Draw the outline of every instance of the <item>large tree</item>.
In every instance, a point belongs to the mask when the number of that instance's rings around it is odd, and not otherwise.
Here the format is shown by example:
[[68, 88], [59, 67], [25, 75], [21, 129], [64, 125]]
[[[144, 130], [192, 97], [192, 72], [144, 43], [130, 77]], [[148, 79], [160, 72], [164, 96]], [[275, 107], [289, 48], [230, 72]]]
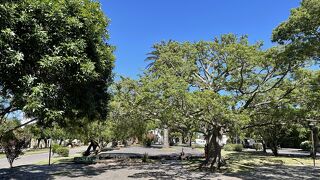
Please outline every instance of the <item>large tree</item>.
[[112, 90], [113, 95], [112, 100], [110, 104], [110, 109], [111, 109], [109, 118], [111, 125], [110, 129], [112, 133], [115, 140], [122, 140], [120, 141], [126, 140], [130, 138], [134, 138], [141, 141], [143, 139], [143, 135], [147, 132], [147, 125], [149, 119], [145, 112], [147, 106], [143, 106], [141, 100], [141, 92], [139, 82], [128, 78], [121, 77], [121, 81], [114, 83]]
[[[294, 9], [292, 9], [289, 18], [274, 29], [272, 39], [273, 41], [278, 43], [284, 45], [286, 53], [296, 57], [300, 57], [301, 62], [306, 62], [310, 64], [310, 60], [313, 60], [319, 68], [318, 64], [320, 60], [320, 17], [320, 0], [302, 0], [300, 6]], [[301, 93], [296, 97], [301, 101], [296, 103], [305, 110], [305, 115], [304, 120], [308, 119], [310, 120], [312, 119], [319, 122], [319, 115], [317, 110], [319, 109], [318, 97], [319, 85], [319, 77], [318, 73], [312, 74], [309, 73], [305, 74], [307, 80], [303, 83], [304, 87], [299, 88]], [[317, 134], [317, 128], [313, 128], [314, 134]], [[305, 124], [309, 124], [306, 121]], [[319, 139], [316, 136], [315, 139]]]
[[[150, 71], [158, 79], [165, 77], [170, 77], [164, 82], [171, 82], [172, 78], [168, 74], [188, 84], [189, 93], [199, 91], [199, 94], [205, 93], [198, 98], [202, 99], [211, 98], [216, 100], [207, 104], [205, 100], [199, 101], [193, 100], [194, 103], [198, 102], [198, 105], [190, 106], [192, 115], [196, 119], [198, 123], [205, 123], [204, 130], [207, 140], [206, 152], [207, 158], [204, 163], [219, 167], [221, 164], [220, 159], [222, 138], [228, 126], [246, 121], [250, 115], [250, 110], [271, 103], [270, 100], [261, 98], [267, 93], [283, 85], [283, 80], [290, 76], [290, 72], [300, 65], [298, 61], [299, 57], [292, 57], [280, 48], [273, 48], [266, 50], [261, 49], [262, 44], [258, 43], [250, 45], [246, 36], [239, 37], [229, 34], [214, 39], [213, 41], [202, 41], [194, 43], [181, 43], [173, 41], [165, 42], [155, 45], [149, 59], [154, 60], [150, 65]], [[292, 87], [287, 87], [282, 92], [275, 95], [274, 99], [279, 101], [288, 95], [292, 91]], [[161, 86], [167, 89], [174, 89], [173, 85]], [[213, 94], [202, 98], [209, 91]], [[226, 109], [223, 111], [218, 109], [220, 108]], [[196, 109], [192, 108], [198, 106]]]
[[302, 0], [301, 4], [298, 8], [292, 9], [289, 18], [274, 29], [273, 33], [272, 40], [281, 44], [286, 45], [286, 49], [292, 54], [303, 57], [302, 60], [313, 59], [319, 61], [320, 55], [320, 30], [319, 32], [320, 24], [320, 0]]
[[107, 43], [109, 37], [107, 28], [109, 21], [102, 11], [99, 2], [91, 0], [62, 0], [58, 1], [44, 0], [22, 0], [18, 1], [1, 1], [0, 8], [0, 120], [4, 120], [4, 116], [14, 111], [20, 110], [24, 112], [26, 116], [32, 118], [29, 122], [37, 120], [40, 125], [55, 121], [62, 125], [67, 125], [71, 122], [80, 123], [85, 122], [76, 120], [85, 117], [89, 120], [96, 119], [106, 119], [109, 96], [107, 89], [112, 80], [112, 72], [114, 57], [112, 53], [114, 48]]

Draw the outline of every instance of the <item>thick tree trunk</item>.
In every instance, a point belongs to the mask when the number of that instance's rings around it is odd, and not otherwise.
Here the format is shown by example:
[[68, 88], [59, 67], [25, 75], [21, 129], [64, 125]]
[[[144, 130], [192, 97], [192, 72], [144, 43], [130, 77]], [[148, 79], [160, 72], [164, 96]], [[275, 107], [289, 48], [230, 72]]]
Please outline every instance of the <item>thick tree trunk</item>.
[[41, 139], [37, 139], [37, 149], [41, 148], [40, 147], [40, 145]]
[[182, 143], [185, 144], [186, 142], [186, 136], [184, 132], [182, 135]]
[[179, 136], [179, 145], [182, 145], [183, 144], [182, 139], [183, 141], [183, 137], [181, 136]]
[[164, 126], [164, 135], [163, 139], [164, 137], [163, 142], [163, 147], [165, 148], [169, 148], [169, 130], [168, 126]]
[[100, 146], [99, 145], [96, 141], [92, 140], [91, 139], [90, 144], [87, 149], [83, 155], [86, 156], [90, 155], [90, 152], [92, 146], [93, 151], [96, 152], [96, 148]]
[[272, 147], [271, 149], [274, 156], [278, 156], [278, 151], [277, 147]]
[[206, 166], [210, 165], [210, 169], [214, 171], [215, 170], [220, 168], [224, 161], [221, 155], [221, 151], [223, 146], [222, 142], [222, 138], [223, 132], [222, 127], [218, 127], [213, 130], [214, 131], [208, 132], [208, 133], [205, 137], [206, 141], [205, 150], [205, 160], [201, 166], [200, 167]]
[[191, 133], [193, 132], [189, 133], [189, 145], [191, 148], [192, 144], [192, 141], [193, 133]]
[[277, 143], [271, 143], [270, 147], [271, 145], [270, 149], [271, 147], [271, 149], [274, 156], [278, 156], [278, 150]]
[[314, 143], [314, 147], [313, 147], [315, 151], [315, 153], [314, 157], [316, 157], [317, 152], [319, 143], [319, 137], [318, 139], [319, 129], [316, 127], [314, 127], [313, 130], [313, 135]]
[[265, 153], [267, 153], [266, 149], [267, 149], [265, 142], [266, 141], [262, 141], [263, 151]]
[[8, 159], [10, 166], [10, 168], [13, 168], [13, 161], [9, 160]]
[[45, 145], [45, 148], [48, 148], [48, 141], [45, 137], [44, 141]]

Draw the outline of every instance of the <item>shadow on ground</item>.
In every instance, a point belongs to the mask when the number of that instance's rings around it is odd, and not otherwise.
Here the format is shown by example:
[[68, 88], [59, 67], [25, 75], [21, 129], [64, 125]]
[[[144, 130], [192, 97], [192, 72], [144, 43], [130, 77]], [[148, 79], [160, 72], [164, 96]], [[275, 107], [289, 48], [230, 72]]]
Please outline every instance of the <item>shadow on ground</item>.
[[251, 180], [257, 180], [255, 179], [266, 180], [272, 179], [283, 180], [288, 179], [293, 180], [297, 180], [306, 179], [310, 180], [314, 179], [315, 180], [319, 180], [320, 178], [320, 169], [319, 167], [315, 168], [310, 166], [296, 166], [274, 165], [268, 165], [266, 166], [257, 166], [249, 170], [245, 168], [241, 171], [239, 171], [235, 173], [225, 173], [224, 175], [228, 176], [235, 177], [242, 179]]
[[114, 163], [101, 163], [89, 165], [81, 164], [72, 164], [74, 163], [51, 165], [52, 166], [44, 165], [28, 165], [15, 167], [11, 169], [0, 169], [0, 179], [38, 179], [81, 178], [94, 178], [103, 179], [107, 178], [114, 179], [111, 177], [133, 178], [161, 179], [195, 179], [193, 178], [208, 179], [219, 175], [206, 172], [196, 172], [188, 171], [180, 161], [170, 161], [162, 162], [142, 163], [138, 162], [130, 163], [123, 161]]
[[97, 169], [88, 165], [80, 164], [74, 164], [68, 163], [70, 164], [66, 164], [52, 165], [51, 166], [45, 165], [27, 165], [15, 167], [11, 169], [0, 169], [0, 179], [52, 179], [57, 176], [66, 176], [75, 178], [78, 177], [95, 176], [100, 174], [104, 172], [102, 169]]
[[199, 161], [181, 161], [177, 160], [165, 161], [156, 161], [148, 163], [143, 163], [135, 161], [120, 160], [116, 162], [101, 163], [89, 165], [81, 164], [75, 164], [71, 163], [67, 164], [60, 164], [49, 166], [40, 166], [32, 165], [16, 167], [12, 169], [0, 169], [0, 179], [67, 179], [71, 178], [92, 179], [126, 179], [130, 178], [161, 179], [231, 179], [307, 179], [319, 179], [320, 175], [320, 168], [315, 168], [308, 166], [296, 166], [274, 165], [248, 166], [244, 166], [239, 169], [239, 171], [235, 172], [222, 171], [218, 173], [207, 172], [198, 170]]
[[[311, 161], [311, 159], [307, 157], [299, 158], [293, 158], [290, 156], [285, 155], [277, 157], [271, 155], [267, 155], [261, 152], [243, 152], [239, 153], [232, 153], [228, 154], [227, 165], [228, 167], [225, 171], [224, 175], [235, 177], [242, 179], [278, 179], [298, 179], [296, 180], [305, 179], [320, 179], [320, 166], [315, 167], [305, 164], [307, 160]], [[289, 160], [296, 165], [286, 165], [285, 162]], [[287, 158], [286, 160], [283, 158]]]

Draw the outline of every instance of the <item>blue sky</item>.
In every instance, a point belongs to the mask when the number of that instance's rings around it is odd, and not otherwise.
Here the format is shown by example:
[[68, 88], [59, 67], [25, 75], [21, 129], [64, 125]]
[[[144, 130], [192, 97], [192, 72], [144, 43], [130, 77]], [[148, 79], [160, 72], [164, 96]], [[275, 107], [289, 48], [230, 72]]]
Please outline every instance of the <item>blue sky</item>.
[[211, 40], [216, 36], [227, 33], [234, 33], [238, 35], [248, 34], [250, 42], [263, 40], [266, 48], [272, 46], [270, 41], [272, 30], [280, 23], [288, 18], [291, 9], [299, 6], [300, 0], [156, 0], [101, 0], [103, 10], [111, 21], [109, 28], [110, 36], [110, 43], [116, 46], [116, 60], [114, 72], [118, 75], [127, 76], [135, 79], [143, 70], [147, 64], [145, 61], [148, 52], [150, 52], [153, 44], [165, 40], [190, 41], [207, 40]]

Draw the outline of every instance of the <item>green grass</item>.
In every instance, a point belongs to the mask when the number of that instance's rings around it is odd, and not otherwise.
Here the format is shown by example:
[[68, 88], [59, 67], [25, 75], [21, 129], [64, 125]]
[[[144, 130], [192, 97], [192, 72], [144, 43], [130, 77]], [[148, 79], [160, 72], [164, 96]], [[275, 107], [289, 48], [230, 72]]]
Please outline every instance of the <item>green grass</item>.
[[[24, 154], [20, 156], [22, 156], [36, 154], [45, 153], [49, 152], [49, 148], [45, 148], [47, 149], [35, 149], [24, 152]], [[7, 156], [3, 153], [0, 153], [0, 158], [4, 158]]]
[[[277, 157], [269, 155], [266, 155], [261, 152], [235, 152], [233, 151], [229, 152], [223, 151], [222, 153], [226, 160], [227, 164], [227, 169], [230, 171], [235, 172], [252, 169], [257, 166], [279, 165], [294, 166], [309, 166], [313, 165], [313, 161], [314, 160], [309, 157], [287, 157], [279, 156]], [[316, 159], [316, 165], [319, 166], [320, 161]]]
[[[51, 164], [69, 163], [72, 163], [75, 156], [76, 157], [81, 157], [81, 154], [77, 154], [67, 157], [52, 157], [51, 160]], [[34, 164], [38, 165], [46, 165], [48, 164], [48, 160], [42, 160], [44, 161], [40, 161]]]
[[24, 152], [24, 156], [25, 155], [40, 154], [41, 153], [49, 153], [49, 148], [44, 148], [46, 149], [35, 149]]
[[[221, 172], [228, 172], [233, 173], [246, 172], [252, 170], [257, 167], [262, 167], [262, 166], [275, 168], [273, 167], [277, 166], [293, 166], [291, 167], [300, 166], [313, 166], [313, 160], [309, 157], [286, 157], [280, 156], [276, 157], [271, 155], [267, 155], [261, 152], [244, 152], [226, 151], [222, 150], [222, 155], [226, 162], [226, 166], [221, 167]], [[185, 164], [188, 169], [197, 171], [200, 165], [204, 159], [192, 159], [194, 160], [184, 161]], [[320, 160], [316, 158], [316, 166], [320, 168]]]

